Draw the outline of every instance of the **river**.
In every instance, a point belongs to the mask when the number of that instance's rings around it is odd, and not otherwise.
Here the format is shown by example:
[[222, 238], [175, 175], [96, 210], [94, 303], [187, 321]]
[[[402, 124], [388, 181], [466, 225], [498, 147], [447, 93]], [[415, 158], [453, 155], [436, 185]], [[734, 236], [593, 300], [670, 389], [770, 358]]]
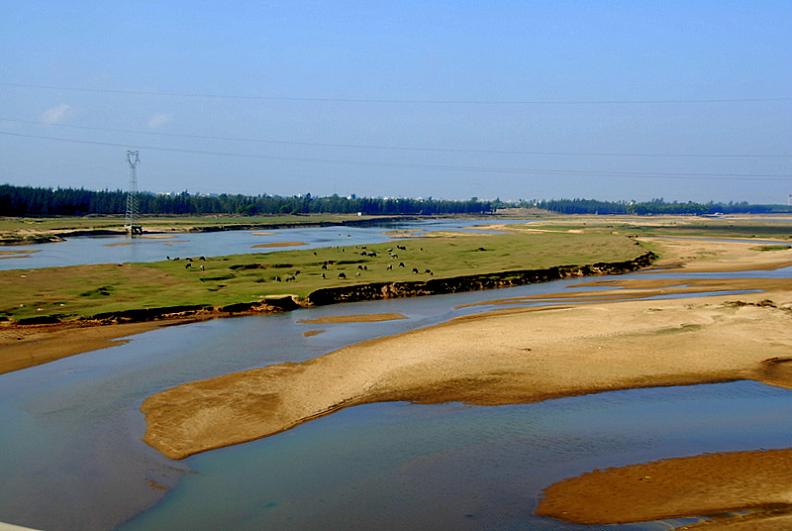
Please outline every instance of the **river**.
[[[167, 459], [140, 441], [146, 426], [138, 407], [149, 394], [181, 383], [268, 364], [309, 359], [356, 342], [430, 326], [456, 316], [491, 310], [492, 306], [458, 307], [475, 302], [566, 290], [581, 281], [572, 279], [499, 290], [325, 306], [282, 314], [215, 320], [169, 327], [131, 337], [127, 344], [87, 353], [0, 376], [0, 468], [4, 480], [0, 501], [0, 521], [51, 530], [127, 528], [131, 529], [576, 529], [581, 528], [532, 515], [542, 488], [559, 479], [597, 468], [705, 452], [792, 446], [792, 393], [753, 382], [611, 392], [524, 405], [484, 407], [457, 404], [421, 405], [386, 403], [350, 408], [265, 439], [205, 453], [178, 462]], [[299, 322], [338, 314], [400, 312], [409, 319], [385, 322], [308, 325]], [[792, 267], [784, 270], [720, 274], [716, 276], [789, 277]], [[666, 529], [676, 521], [627, 527], [623, 529]], [[711, 275], [658, 273], [652, 276], [692, 278]], [[305, 330], [326, 329], [322, 334], [304, 337]]]

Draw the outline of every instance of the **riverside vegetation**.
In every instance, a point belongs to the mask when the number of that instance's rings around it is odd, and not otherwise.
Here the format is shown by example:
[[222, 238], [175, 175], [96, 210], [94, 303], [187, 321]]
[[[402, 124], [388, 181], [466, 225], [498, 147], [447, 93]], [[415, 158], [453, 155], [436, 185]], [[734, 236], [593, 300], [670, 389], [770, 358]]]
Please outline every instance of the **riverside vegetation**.
[[473, 274], [546, 269], [556, 266], [630, 261], [648, 252], [646, 248], [630, 237], [603, 232], [585, 233], [551, 233], [460, 234], [441, 238], [421, 238], [377, 244], [213, 257], [183, 257], [151, 263], [110, 264], [9, 271], [0, 271], [0, 289], [4, 293], [0, 318], [17, 323], [38, 323], [105, 318], [116, 312], [158, 308], [219, 308], [242, 303], [252, 303], [283, 295], [305, 300], [315, 290], [380, 282], [402, 282], [456, 277]]

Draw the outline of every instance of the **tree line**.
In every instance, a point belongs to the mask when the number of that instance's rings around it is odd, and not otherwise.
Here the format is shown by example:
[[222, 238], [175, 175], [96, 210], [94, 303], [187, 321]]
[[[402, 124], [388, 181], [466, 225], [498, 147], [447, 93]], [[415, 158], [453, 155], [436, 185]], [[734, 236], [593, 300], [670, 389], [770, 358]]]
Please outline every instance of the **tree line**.
[[[603, 201], [591, 199], [558, 199], [508, 202], [480, 200], [476, 198], [458, 201], [433, 199], [393, 198], [344, 197], [336, 195], [315, 197], [310, 194], [292, 196], [225, 194], [212, 195], [194, 194], [185, 191], [177, 194], [157, 194], [146, 192], [137, 195], [140, 214], [238, 214], [247, 215], [268, 214], [361, 213], [371, 215], [424, 214], [476, 214], [491, 213], [501, 208], [512, 207], [537, 208], [562, 214], [683, 214], [698, 215], [722, 213], [791, 213], [792, 208], [784, 205], [759, 205], [746, 202], [706, 203], [666, 201], [662, 198], [644, 202], [626, 201]], [[107, 214], [125, 214], [127, 192], [106, 190], [96, 191], [79, 188], [49, 188], [0, 184], [0, 216], [35, 216]]]
[[521, 201], [518, 206], [537, 208], [564, 214], [622, 214], [645, 215], [670, 214], [704, 215], [721, 213], [725, 214], [744, 213], [787, 213], [792, 212], [792, 207], [784, 205], [771, 205], [751, 204], [747, 202], [709, 202], [705, 203], [687, 202], [668, 202], [661, 198], [645, 202], [625, 201], [604, 201], [589, 199], [560, 199], [529, 201]]
[[[295, 196], [223, 194], [214, 195], [192, 194], [187, 191], [175, 194], [157, 194], [145, 192], [138, 194], [138, 209], [141, 214], [241, 214], [245, 215], [268, 214], [353, 213], [392, 215], [401, 214], [474, 214], [491, 213], [494, 209], [493, 202], [474, 199], [457, 201], [433, 199], [391, 198], [344, 197], [336, 195], [317, 197], [308, 194]], [[40, 216], [106, 214], [125, 214], [127, 192], [106, 190], [96, 191], [79, 188], [46, 188], [0, 184], [0, 216]]]

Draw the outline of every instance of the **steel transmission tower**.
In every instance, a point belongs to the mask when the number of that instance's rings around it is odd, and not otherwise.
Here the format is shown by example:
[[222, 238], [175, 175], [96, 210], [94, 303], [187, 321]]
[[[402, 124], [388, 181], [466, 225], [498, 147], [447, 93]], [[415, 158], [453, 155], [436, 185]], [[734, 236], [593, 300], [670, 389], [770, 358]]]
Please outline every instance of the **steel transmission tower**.
[[130, 176], [129, 187], [127, 197], [125, 221], [126, 221], [125, 227], [128, 233], [132, 236], [142, 233], [142, 226], [137, 223], [138, 211], [137, 186], [137, 179], [136, 170], [140, 160], [139, 151], [127, 151], [126, 157], [130, 170]]

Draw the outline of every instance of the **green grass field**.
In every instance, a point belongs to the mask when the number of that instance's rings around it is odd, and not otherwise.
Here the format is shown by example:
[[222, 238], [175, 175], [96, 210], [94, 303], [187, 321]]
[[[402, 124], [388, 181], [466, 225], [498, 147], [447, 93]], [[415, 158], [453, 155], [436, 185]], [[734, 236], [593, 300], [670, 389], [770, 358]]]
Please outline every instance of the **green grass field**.
[[[192, 268], [186, 269], [186, 260], [116, 265], [95, 265], [0, 272], [0, 289], [3, 294], [0, 304], [0, 316], [15, 320], [24, 318], [58, 315], [65, 319], [90, 316], [109, 311], [201, 304], [220, 306], [242, 302], [252, 302], [271, 295], [288, 294], [304, 297], [319, 288], [375, 282], [413, 280], [527, 269], [541, 269], [559, 265], [579, 265], [630, 260], [646, 252], [636, 241], [625, 236], [606, 233], [579, 234], [529, 233], [407, 239], [374, 245], [288, 251], [209, 258], [204, 262], [193, 256]], [[399, 257], [391, 258], [388, 248]]]

